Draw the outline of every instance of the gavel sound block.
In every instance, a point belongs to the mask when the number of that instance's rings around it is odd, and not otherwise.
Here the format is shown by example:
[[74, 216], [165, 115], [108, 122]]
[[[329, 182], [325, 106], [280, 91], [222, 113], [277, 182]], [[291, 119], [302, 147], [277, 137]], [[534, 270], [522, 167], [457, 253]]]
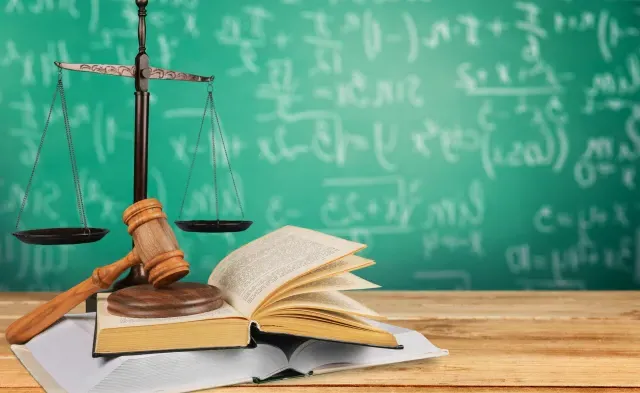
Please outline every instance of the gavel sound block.
[[150, 198], [135, 203], [126, 209], [123, 215], [123, 221], [128, 227], [128, 232], [133, 238], [135, 247], [125, 257], [109, 265], [95, 269], [90, 277], [27, 314], [10, 325], [5, 332], [7, 341], [11, 344], [23, 344], [52, 325], [67, 313], [90, 296], [109, 287], [126, 270], [141, 262], [151, 285], [136, 286], [122, 289], [113, 293], [109, 297], [108, 310], [122, 316], [139, 317], [164, 317], [180, 315], [186, 315], [213, 310], [220, 307], [222, 303], [219, 289], [208, 285], [195, 283], [175, 283], [190, 272], [189, 263], [183, 259], [184, 255], [180, 248], [158, 200]]

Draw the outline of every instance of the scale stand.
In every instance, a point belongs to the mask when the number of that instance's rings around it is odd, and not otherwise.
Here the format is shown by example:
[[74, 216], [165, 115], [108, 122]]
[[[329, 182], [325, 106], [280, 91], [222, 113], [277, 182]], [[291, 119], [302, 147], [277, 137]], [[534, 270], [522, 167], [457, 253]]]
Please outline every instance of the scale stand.
[[[216, 220], [178, 220], [174, 223], [182, 230], [189, 232], [212, 233], [238, 232], [248, 229], [253, 222], [244, 220], [244, 215], [229, 160], [213, 98], [213, 76], [202, 76], [150, 66], [149, 57], [146, 52], [146, 8], [149, 0], [135, 0], [139, 14], [138, 31], [139, 50], [134, 65], [78, 64], [54, 62], [59, 69], [58, 84], [56, 88], [56, 94], [60, 93], [70, 158], [76, 191], [76, 199], [83, 224], [83, 228], [50, 228], [20, 231], [16, 231], [13, 235], [24, 243], [46, 245], [91, 243], [101, 239], [109, 232], [106, 228], [88, 228], [82, 197], [66, 107], [66, 102], [62, 80], [62, 70], [86, 72], [133, 78], [135, 82], [135, 115], [133, 203], [147, 199], [148, 159], [148, 140], [150, 95], [148, 88], [150, 79], [183, 81], [208, 83], [208, 93], [202, 125], [208, 108], [211, 115], [213, 168], [216, 199]], [[243, 219], [239, 220], [220, 220], [218, 209], [218, 196], [214, 122], [214, 115], [216, 121]], [[120, 290], [130, 287], [148, 284], [148, 277], [140, 264], [130, 269], [127, 276], [113, 285], [112, 290]], [[16, 226], [18, 228], [48, 126], [47, 120], [34, 165], [25, 194]], [[181, 216], [197, 151], [194, 155], [180, 211]], [[95, 311], [95, 295], [86, 302], [87, 312]], [[198, 142], [202, 131], [201, 125]], [[55, 102], [55, 94], [51, 110]]]

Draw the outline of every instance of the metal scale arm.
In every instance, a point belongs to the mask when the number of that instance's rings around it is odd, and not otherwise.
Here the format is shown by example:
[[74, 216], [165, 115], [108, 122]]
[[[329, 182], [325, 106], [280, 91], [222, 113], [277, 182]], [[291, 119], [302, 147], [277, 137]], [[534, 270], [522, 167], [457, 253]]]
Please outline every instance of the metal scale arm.
[[[67, 70], [73, 71], [88, 72], [102, 74], [125, 77], [135, 78], [137, 66], [133, 65], [90, 64], [70, 63], [56, 62], [53, 63], [58, 67]], [[201, 76], [172, 70], [154, 67], [143, 68], [141, 77], [147, 79], [172, 80], [194, 82], [208, 82], [213, 81], [214, 76]]]

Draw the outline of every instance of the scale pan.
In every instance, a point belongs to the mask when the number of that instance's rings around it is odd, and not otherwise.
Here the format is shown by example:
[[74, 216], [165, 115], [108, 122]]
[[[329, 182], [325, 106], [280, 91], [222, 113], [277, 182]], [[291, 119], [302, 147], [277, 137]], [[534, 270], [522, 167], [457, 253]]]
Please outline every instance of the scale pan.
[[38, 229], [14, 232], [13, 234], [16, 238], [24, 243], [39, 245], [57, 245], [78, 244], [95, 242], [102, 239], [109, 231], [108, 229], [96, 228], [90, 228], [79, 227], [75, 228], [54, 228]]
[[252, 225], [253, 221], [236, 221], [214, 220], [190, 220], [188, 221], [175, 221], [175, 224], [182, 230], [188, 232], [215, 233], [221, 233], [240, 232], [246, 230]]

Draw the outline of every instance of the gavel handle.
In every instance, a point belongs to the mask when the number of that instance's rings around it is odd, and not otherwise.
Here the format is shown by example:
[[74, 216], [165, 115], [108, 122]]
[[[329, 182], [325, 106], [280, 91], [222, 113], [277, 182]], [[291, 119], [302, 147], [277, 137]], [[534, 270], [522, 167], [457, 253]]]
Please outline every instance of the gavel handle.
[[24, 316], [12, 323], [7, 329], [5, 335], [9, 344], [21, 344], [25, 343], [48, 328], [70, 311], [89, 297], [102, 289], [106, 289], [127, 269], [142, 262], [134, 249], [123, 258], [109, 265], [95, 269], [90, 277], [66, 291], [58, 295], [48, 302], [41, 305]]

